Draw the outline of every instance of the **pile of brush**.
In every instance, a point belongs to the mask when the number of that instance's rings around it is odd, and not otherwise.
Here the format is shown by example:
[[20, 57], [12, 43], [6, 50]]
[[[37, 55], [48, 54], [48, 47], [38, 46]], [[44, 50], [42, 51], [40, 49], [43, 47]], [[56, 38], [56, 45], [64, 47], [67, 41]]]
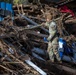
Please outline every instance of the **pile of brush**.
[[[49, 57], [48, 56], [47, 49], [48, 43], [47, 38], [49, 34], [48, 32], [48, 28], [40, 25], [45, 22], [46, 22], [46, 18], [45, 17], [46, 11], [48, 11], [52, 13], [53, 15], [53, 19], [58, 25], [58, 30], [59, 36], [60, 38], [64, 38], [67, 41], [68, 45], [72, 45], [70, 44], [76, 41], [76, 37], [75, 22], [76, 19], [69, 13], [61, 13], [59, 9], [53, 7], [45, 4], [42, 5], [24, 5], [23, 7], [18, 5], [17, 6], [14, 6], [15, 16], [13, 21], [11, 17], [9, 17], [9, 16], [5, 18], [4, 19], [1, 23], [0, 21], [0, 62], [1, 60], [0, 69], [0, 74], [4, 74], [21, 75], [25, 74], [36, 75], [65, 75], [63, 74], [70, 75], [74, 75], [76, 72], [76, 68], [75, 64], [74, 63], [70, 63], [64, 62], [62, 64], [55, 62], [57, 63], [53, 63], [48, 61]], [[73, 30], [69, 29], [71, 28], [75, 28]], [[21, 7], [21, 11], [20, 9]], [[75, 66], [75, 68], [73, 67]]]

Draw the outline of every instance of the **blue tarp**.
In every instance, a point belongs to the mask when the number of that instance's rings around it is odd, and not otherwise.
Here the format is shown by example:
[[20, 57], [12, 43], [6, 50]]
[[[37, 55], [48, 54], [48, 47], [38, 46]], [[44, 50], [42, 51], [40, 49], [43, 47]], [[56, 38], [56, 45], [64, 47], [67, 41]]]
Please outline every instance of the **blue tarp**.
[[[5, 10], [5, 2], [0, 2], [0, 8], [4, 10]], [[3, 16], [0, 16], [0, 21], [2, 21], [3, 20]], [[4, 15], [4, 12], [0, 12], [3, 13]]]
[[6, 10], [7, 10], [11, 11], [12, 14], [12, 5], [13, 4], [7, 3], [6, 3]]
[[[0, 9], [10, 11], [11, 13], [12, 15], [13, 13], [12, 4], [11, 3], [1, 2], [0, 3]], [[0, 21], [2, 21], [4, 17], [1, 15], [0, 16]], [[3, 16], [5, 14], [7, 13], [2, 11]]]
[[59, 41], [59, 42], [63, 43], [63, 47], [61, 48], [59, 48], [59, 54], [62, 59], [63, 55], [66, 55], [73, 56], [73, 51], [72, 46], [68, 46], [66, 41], [64, 39], [60, 38]]

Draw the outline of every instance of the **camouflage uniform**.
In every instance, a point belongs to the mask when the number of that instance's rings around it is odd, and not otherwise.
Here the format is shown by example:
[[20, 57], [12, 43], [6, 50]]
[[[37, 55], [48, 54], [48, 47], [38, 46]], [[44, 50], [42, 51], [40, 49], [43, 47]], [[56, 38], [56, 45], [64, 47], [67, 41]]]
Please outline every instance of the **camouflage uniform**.
[[49, 29], [49, 37], [46, 39], [49, 41], [48, 46], [48, 50], [47, 50], [49, 54], [49, 57], [52, 62], [54, 62], [54, 55], [59, 62], [60, 60], [60, 59], [58, 51], [58, 42], [57, 31], [57, 27], [55, 22], [53, 20], [52, 22], [48, 22], [50, 23], [46, 22], [46, 25]]

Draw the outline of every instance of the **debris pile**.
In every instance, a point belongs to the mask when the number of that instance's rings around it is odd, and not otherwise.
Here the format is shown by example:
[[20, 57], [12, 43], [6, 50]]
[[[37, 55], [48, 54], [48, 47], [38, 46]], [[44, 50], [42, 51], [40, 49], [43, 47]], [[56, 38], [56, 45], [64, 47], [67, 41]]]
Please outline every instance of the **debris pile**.
[[47, 47], [48, 43], [46, 39], [48, 36], [49, 35], [48, 30], [49, 29], [44, 26], [41, 26], [42, 23], [45, 23], [46, 19], [45, 17], [46, 11], [51, 12], [53, 16], [53, 20], [57, 22], [58, 26], [58, 32], [60, 39], [61, 37], [65, 39], [69, 46], [71, 46], [71, 43], [76, 42], [76, 32], [75, 28], [76, 20], [75, 22], [76, 18], [75, 19], [74, 15], [73, 15], [67, 12], [66, 13], [62, 13], [59, 9], [54, 7], [50, 5], [45, 4], [41, 5], [35, 5], [31, 4], [33, 5], [18, 5], [13, 7], [15, 14], [14, 20], [10, 17], [9, 16], [4, 18], [5, 19], [1, 22], [0, 23], [0, 63], [1, 61], [0, 68], [0, 74], [17, 75], [29, 74], [30, 75], [65, 75], [63, 74], [70, 75], [75, 75], [76, 71], [76, 62], [74, 63], [68, 63], [64, 61], [63, 62], [62, 64], [56, 62], [56, 63], [49, 62], [48, 59], [49, 59], [47, 51]]

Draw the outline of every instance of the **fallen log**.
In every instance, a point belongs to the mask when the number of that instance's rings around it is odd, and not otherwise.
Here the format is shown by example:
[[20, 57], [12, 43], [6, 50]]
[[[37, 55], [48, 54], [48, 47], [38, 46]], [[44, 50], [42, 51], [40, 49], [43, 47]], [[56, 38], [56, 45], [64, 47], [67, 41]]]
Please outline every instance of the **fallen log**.
[[56, 65], [58, 66], [59, 69], [59, 67], [65, 71], [73, 74], [73, 75], [76, 74], [76, 70], [69, 67], [64, 66], [60, 65]]

